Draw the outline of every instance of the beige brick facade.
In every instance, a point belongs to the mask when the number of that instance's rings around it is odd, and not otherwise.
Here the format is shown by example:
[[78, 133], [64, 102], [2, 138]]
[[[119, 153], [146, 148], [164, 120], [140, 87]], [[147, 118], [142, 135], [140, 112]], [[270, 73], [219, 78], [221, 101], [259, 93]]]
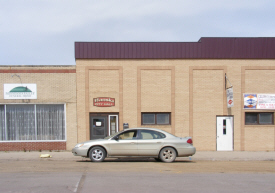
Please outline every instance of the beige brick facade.
[[[234, 115], [234, 151], [274, 151], [275, 147], [275, 126], [248, 126], [244, 124], [244, 113], [249, 111], [243, 109], [243, 93], [264, 93], [275, 94], [273, 86], [275, 81], [275, 60], [261, 60], [251, 59], [247, 60], [225, 59], [153, 59], [116, 59], [112, 60], [96, 59], [76, 59], [77, 93], [77, 118], [78, 142], [89, 139], [90, 133], [89, 126], [89, 113], [119, 113], [119, 129], [123, 130], [123, 123], [128, 123], [130, 127], [153, 127], [163, 129], [181, 137], [188, 136], [192, 136], [194, 140], [194, 146], [199, 150], [216, 150], [216, 116], [221, 115]], [[171, 112], [171, 125], [141, 125], [141, 112]], [[234, 92], [234, 107], [227, 109], [225, 85], [225, 72], [233, 86]], [[93, 106], [92, 99], [98, 97], [113, 97], [116, 101], [115, 107], [97, 107]]]
[[[76, 79], [75, 66], [6, 66], [0, 66], [0, 104], [65, 104], [66, 126], [65, 130], [66, 132], [66, 140], [58, 142], [55, 141], [51, 142], [18, 142], [20, 141], [10, 143], [7, 141], [0, 143], [1, 150], [27, 150], [63, 150], [65, 149], [70, 150], [77, 143], [77, 134], [76, 103]], [[32, 83], [37, 85], [37, 99], [30, 99], [26, 100], [20, 99], [14, 99], [10, 100], [4, 99], [4, 84], [14, 83], [15, 84], [19, 84], [22, 83]], [[11, 76], [16, 74], [18, 76]]]
[[[188, 136], [193, 137], [194, 145], [198, 150], [207, 151], [215, 151], [217, 143], [216, 122], [216, 116], [225, 115], [232, 115], [234, 119], [234, 151], [275, 151], [275, 125], [245, 125], [245, 112], [274, 112], [274, 110], [244, 110], [243, 93], [268, 94], [274, 94], [275, 72], [275, 60], [245, 59], [241, 60], [233, 59], [82, 59], [76, 59], [76, 66], [0, 66], [0, 104], [65, 104], [66, 120], [66, 140], [58, 142], [15, 142], [0, 142], [0, 150], [45, 150], [64, 149], [69, 150], [77, 143], [90, 139], [90, 114], [117, 114], [119, 118], [119, 130], [123, 130], [123, 123], [128, 123], [130, 127], [153, 127], [165, 130], [181, 137]], [[3, 85], [10, 83], [21, 83], [37, 83], [37, 99], [25, 100], [4, 100]], [[141, 125], [141, 114], [145, 112], [159, 113], [164, 112], [171, 113], [171, 125]], [[226, 101], [225, 80], [225, 72], [233, 86], [234, 92], [234, 107], [228, 109]], [[115, 98], [115, 106], [107, 107], [98, 107], [93, 105], [93, 99], [98, 97], [106, 97]]]

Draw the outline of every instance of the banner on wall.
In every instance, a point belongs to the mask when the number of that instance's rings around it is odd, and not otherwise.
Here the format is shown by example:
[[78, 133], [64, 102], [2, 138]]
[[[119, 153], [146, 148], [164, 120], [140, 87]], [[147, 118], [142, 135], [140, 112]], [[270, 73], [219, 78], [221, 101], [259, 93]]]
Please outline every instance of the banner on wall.
[[244, 94], [244, 109], [275, 109], [275, 94]]
[[231, 87], [232, 88], [227, 88], [226, 92], [227, 94], [227, 107], [230, 108], [234, 106], [233, 93], [233, 88]]
[[36, 84], [4, 84], [4, 99], [37, 99], [37, 88]]
[[258, 100], [256, 101], [258, 101], [257, 105], [257, 109], [275, 109], [275, 94], [258, 94], [257, 96]]

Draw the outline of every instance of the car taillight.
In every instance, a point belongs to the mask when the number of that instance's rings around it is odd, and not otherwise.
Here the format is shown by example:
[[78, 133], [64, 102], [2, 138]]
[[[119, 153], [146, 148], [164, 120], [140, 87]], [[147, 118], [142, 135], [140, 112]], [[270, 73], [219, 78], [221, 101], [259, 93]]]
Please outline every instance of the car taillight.
[[187, 143], [192, 144], [193, 142], [191, 138], [187, 140]]

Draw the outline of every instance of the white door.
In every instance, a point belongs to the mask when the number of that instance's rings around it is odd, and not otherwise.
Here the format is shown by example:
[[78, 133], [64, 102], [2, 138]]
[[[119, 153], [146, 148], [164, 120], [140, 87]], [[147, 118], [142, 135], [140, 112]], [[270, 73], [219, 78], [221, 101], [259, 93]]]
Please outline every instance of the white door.
[[217, 116], [217, 151], [233, 151], [233, 116]]

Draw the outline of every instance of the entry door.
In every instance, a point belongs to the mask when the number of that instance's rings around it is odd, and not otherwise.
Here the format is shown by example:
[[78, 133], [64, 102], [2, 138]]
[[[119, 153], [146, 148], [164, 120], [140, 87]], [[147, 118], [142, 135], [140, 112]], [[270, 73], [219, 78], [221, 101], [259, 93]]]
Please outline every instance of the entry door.
[[90, 117], [90, 139], [102, 139], [106, 137], [107, 137], [108, 133], [107, 118], [108, 117], [103, 116], [100, 116], [96, 117]]
[[217, 151], [233, 151], [233, 116], [217, 116]]

